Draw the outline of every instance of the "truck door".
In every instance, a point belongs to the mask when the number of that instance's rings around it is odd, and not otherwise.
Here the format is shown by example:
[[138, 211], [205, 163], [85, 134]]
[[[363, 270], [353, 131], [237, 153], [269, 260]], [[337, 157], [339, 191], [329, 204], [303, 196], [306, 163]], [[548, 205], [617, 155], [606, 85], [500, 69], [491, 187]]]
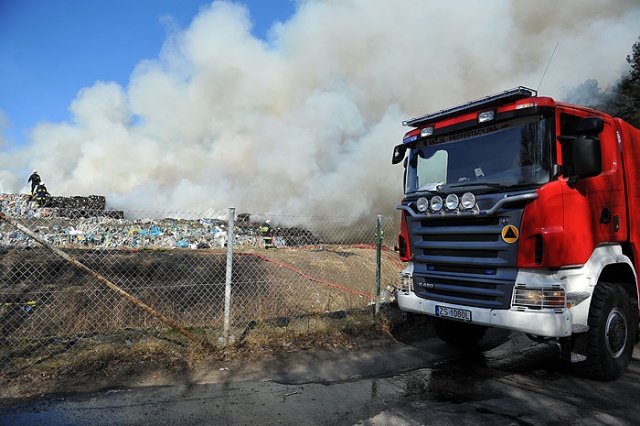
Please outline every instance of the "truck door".
[[[574, 186], [566, 185], [564, 196], [564, 214], [566, 247], [576, 251], [576, 256], [580, 258], [576, 263], [584, 263], [598, 244], [626, 240], [626, 222], [624, 188], [623, 174], [621, 169], [620, 154], [614, 126], [612, 121], [602, 116], [605, 122], [604, 131], [597, 137], [601, 140], [602, 160], [602, 173], [598, 176], [579, 180]], [[559, 135], [577, 136], [575, 130], [577, 122], [582, 118], [593, 116], [589, 111], [562, 109], [559, 114]]]

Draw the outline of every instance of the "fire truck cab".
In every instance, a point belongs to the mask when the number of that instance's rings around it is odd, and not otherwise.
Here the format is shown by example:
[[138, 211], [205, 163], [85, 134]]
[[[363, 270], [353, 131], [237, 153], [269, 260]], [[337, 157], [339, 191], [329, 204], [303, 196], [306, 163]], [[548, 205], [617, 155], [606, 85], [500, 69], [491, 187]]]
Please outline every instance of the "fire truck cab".
[[400, 274], [397, 297], [401, 311], [432, 316], [437, 337], [448, 343], [467, 348], [478, 343], [489, 326], [525, 333], [534, 339], [559, 344], [561, 357], [573, 363], [585, 376], [608, 381], [619, 377], [629, 365], [639, 330], [639, 298], [637, 269], [640, 262], [640, 200], [640, 131], [622, 120], [594, 110], [541, 97], [534, 90], [520, 87], [403, 122], [411, 128], [393, 151], [392, 164], [404, 163], [404, 196], [397, 208], [402, 212], [401, 228], [397, 244], [400, 256], [408, 265]]

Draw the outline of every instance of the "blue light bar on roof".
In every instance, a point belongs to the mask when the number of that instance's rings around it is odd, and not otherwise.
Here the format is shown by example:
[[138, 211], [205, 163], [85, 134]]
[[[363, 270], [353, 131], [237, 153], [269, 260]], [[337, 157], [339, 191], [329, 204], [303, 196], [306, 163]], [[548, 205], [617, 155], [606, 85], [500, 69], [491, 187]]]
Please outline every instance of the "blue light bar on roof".
[[512, 89], [476, 100], [457, 106], [446, 109], [420, 117], [415, 118], [402, 122], [403, 126], [419, 127], [428, 123], [455, 115], [464, 112], [483, 109], [503, 103], [537, 96], [537, 91], [521, 86]]

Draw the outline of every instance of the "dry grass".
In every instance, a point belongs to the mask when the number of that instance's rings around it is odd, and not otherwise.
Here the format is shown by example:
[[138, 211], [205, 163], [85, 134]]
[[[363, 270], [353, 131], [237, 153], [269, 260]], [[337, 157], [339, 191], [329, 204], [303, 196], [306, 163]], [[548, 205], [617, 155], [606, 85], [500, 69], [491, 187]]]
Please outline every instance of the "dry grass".
[[[237, 362], [248, 363], [280, 358], [285, 355], [301, 351], [316, 351], [321, 350], [338, 351], [362, 349], [376, 341], [388, 339], [392, 320], [384, 316], [376, 320], [362, 321], [361, 316], [351, 317], [341, 318], [311, 318], [297, 319], [284, 325], [274, 323], [264, 324], [259, 334], [249, 335], [245, 339], [225, 345], [204, 345], [186, 341], [183, 336], [170, 329], [157, 330], [144, 338], [135, 340], [139, 335], [126, 330], [107, 335], [86, 336], [66, 340], [52, 339], [11, 348], [14, 354], [22, 353], [3, 367], [0, 373], [0, 404], [13, 402], [17, 399], [31, 398], [46, 394], [64, 394], [88, 392], [115, 386], [129, 386], [180, 383], [197, 371], [216, 371], [220, 365]], [[206, 330], [190, 330], [206, 338], [215, 338], [216, 334]]]
[[[82, 390], [83, 383], [107, 386], [115, 380], [130, 381], [162, 370], [165, 375], [186, 371], [201, 363], [240, 359], [249, 360], [307, 349], [352, 349], [389, 333], [393, 321], [384, 316], [374, 317], [369, 296], [375, 293], [376, 250], [353, 247], [326, 246], [272, 251], [254, 249], [251, 253], [237, 254], [234, 259], [234, 289], [229, 339], [226, 345], [223, 336], [223, 286], [210, 284], [225, 282], [225, 254], [211, 250], [196, 251], [182, 250], [163, 252], [113, 252], [74, 250], [71, 254], [203, 339], [206, 345], [191, 341], [66, 263], [41, 250], [5, 253], [2, 260], [2, 281], [0, 291], [17, 299], [39, 297], [43, 301], [25, 322], [24, 316], [9, 330], [4, 320], [0, 344], [0, 385], [8, 390], [4, 396], [28, 396], [32, 389], [42, 389], [48, 393]], [[384, 256], [382, 286], [395, 281], [399, 266]], [[2, 315], [8, 320], [15, 313], [3, 308]]]

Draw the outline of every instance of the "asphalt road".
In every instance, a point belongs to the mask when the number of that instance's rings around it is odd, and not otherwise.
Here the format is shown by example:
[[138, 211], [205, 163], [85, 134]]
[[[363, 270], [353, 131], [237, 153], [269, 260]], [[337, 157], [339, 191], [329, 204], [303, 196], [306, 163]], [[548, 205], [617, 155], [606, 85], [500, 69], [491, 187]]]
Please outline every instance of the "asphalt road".
[[465, 425], [469, 424], [516, 425], [637, 425], [640, 391], [640, 344], [636, 347], [630, 368], [621, 379], [611, 382], [598, 382], [580, 378], [563, 363], [557, 361], [555, 348], [534, 343], [521, 334], [509, 334], [492, 330], [483, 341], [484, 353], [463, 354], [433, 338], [406, 343], [386, 343], [363, 350], [343, 352], [306, 352], [259, 364], [221, 366], [219, 370], [192, 377], [184, 383], [161, 387], [117, 388], [90, 394], [44, 399], [0, 407], [0, 425], [333, 425]]

